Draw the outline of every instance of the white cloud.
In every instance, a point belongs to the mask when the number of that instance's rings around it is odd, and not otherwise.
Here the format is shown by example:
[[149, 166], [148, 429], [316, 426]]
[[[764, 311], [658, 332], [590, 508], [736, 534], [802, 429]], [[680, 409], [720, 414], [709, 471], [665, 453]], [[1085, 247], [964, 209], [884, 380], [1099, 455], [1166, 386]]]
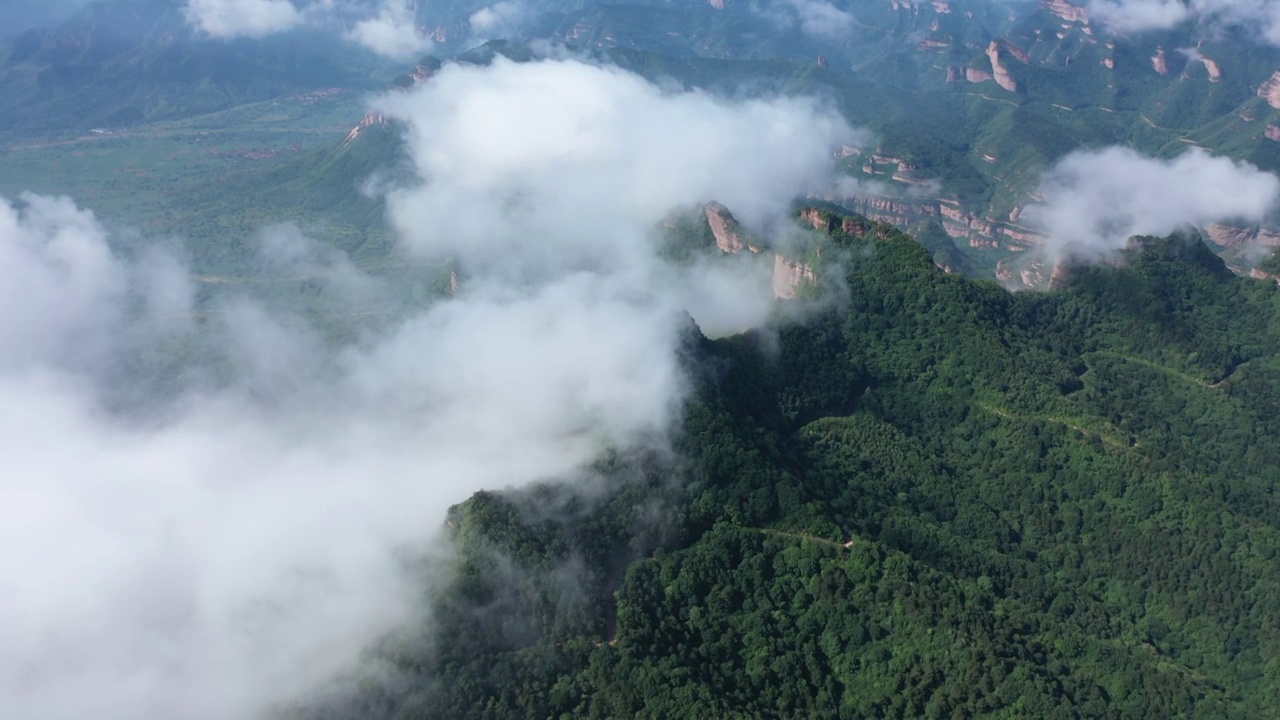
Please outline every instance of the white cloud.
[[1183, 0], [1090, 0], [1089, 9], [1092, 16], [1118, 30], [1129, 32], [1138, 32], [1154, 29], [1165, 29], [1177, 26], [1190, 17], [1190, 10]]
[[514, 0], [505, 0], [475, 12], [468, 18], [472, 36], [472, 41], [477, 43], [497, 38], [511, 38], [517, 35], [523, 25], [530, 19], [531, 11], [524, 3]]
[[[60, 223], [39, 210], [0, 237], [0, 249], [33, 239], [37, 252], [11, 272], [53, 275], [56, 293], [14, 297], [0, 329], [5, 349], [17, 338], [36, 343], [0, 371], [0, 565], [6, 568], [0, 595], [0, 716], [32, 718], [249, 717], [269, 703], [291, 699], [356, 660], [365, 642], [411, 615], [411, 581], [397, 565], [397, 549], [422, 547], [447, 506], [480, 489], [522, 484], [579, 468], [600, 448], [660, 436], [676, 414], [684, 380], [670, 346], [679, 324], [670, 306], [620, 299], [603, 276], [578, 275], [532, 289], [477, 285], [462, 298], [416, 314], [380, 336], [332, 353], [315, 327], [242, 299], [222, 305], [213, 328], [221, 362], [235, 369], [229, 385], [194, 385], [180, 401], [139, 422], [114, 416], [99, 404], [92, 374], [67, 369], [82, 364], [74, 341], [86, 331], [118, 327], [124, 316], [119, 279], [133, 270], [107, 250], [100, 229], [77, 226], [83, 215], [70, 214]], [[117, 334], [101, 343], [99, 355], [127, 356], [139, 348]], [[25, 319], [59, 313], [43, 337]]]
[[358, 21], [348, 34], [349, 39], [387, 58], [404, 61], [411, 60], [429, 51], [433, 45], [432, 41], [418, 30], [415, 23], [415, 11], [407, 0], [385, 0], [375, 16]]
[[1238, 27], [1257, 32], [1262, 39], [1273, 44], [1280, 44], [1280, 0], [1091, 0], [1088, 6], [1092, 16], [1121, 32], [1137, 32], [1172, 28], [1190, 20], [1212, 25]]
[[1039, 190], [1047, 202], [1027, 208], [1022, 218], [1045, 233], [1049, 239], [1046, 250], [1052, 258], [1066, 254], [1088, 257], [1102, 256], [1123, 248], [1130, 237], [1138, 235], [1164, 236], [1187, 227], [1201, 227], [1208, 223], [1234, 221], [1258, 223], [1274, 210], [1280, 198], [1280, 179], [1247, 163], [1212, 156], [1196, 147], [1170, 160], [1145, 157], [1130, 149], [1113, 146], [1102, 150], [1079, 151], [1066, 156], [1042, 177]]
[[859, 198], [870, 196], [908, 198], [938, 197], [942, 190], [942, 182], [936, 179], [929, 179], [911, 183], [892, 182], [848, 176], [840, 178], [831, 192], [825, 196], [834, 201]]
[[215, 38], [262, 37], [292, 29], [303, 23], [304, 15], [290, 0], [188, 0], [185, 11], [188, 21], [197, 29]]
[[752, 13], [775, 25], [785, 28], [798, 28], [806, 34], [822, 39], [837, 40], [852, 30], [855, 20], [852, 15], [823, 0], [788, 0], [777, 3], [754, 3], [749, 7]]
[[[739, 331], [768, 317], [768, 276], [713, 263], [674, 268], [659, 257], [653, 229], [672, 206], [720, 198], [741, 218], [760, 224], [785, 212], [788, 200], [828, 181], [830, 152], [850, 131], [832, 110], [798, 99], [724, 101], [699, 92], [667, 92], [622, 71], [563, 61], [521, 65], [500, 61], [488, 68], [449, 66], [421, 88], [382, 99], [385, 109], [404, 123], [421, 181], [391, 194], [391, 215], [409, 253], [465, 261], [459, 294], [333, 338], [329, 324], [392, 297], [341, 256], [316, 246], [292, 227], [268, 228], [261, 237], [262, 261], [275, 277], [308, 277], [339, 297], [319, 323], [239, 296], [194, 309], [189, 276], [170, 255], [125, 259], [113, 253], [95, 218], [67, 201], [27, 196], [17, 205], [0, 203], [0, 563], [0, 716], [28, 718], [250, 718], [302, 695], [354, 663], [370, 639], [415, 617], [420, 592], [404, 558], [430, 551], [445, 508], [482, 488], [499, 489], [574, 472], [607, 448], [658, 444], [677, 418], [688, 386], [679, 358], [686, 307], [711, 331]], [[158, 373], [145, 362], [156, 357], [173, 365]], [[112, 400], [122, 394], [135, 400], [122, 411]]]
[[802, 32], [818, 37], [837, 39], [851, 30], [854, 22], [853, 16], [822, 0], [789, 0], [790, 5], [797, 15]]
[[184, 274], [175, 272], [177, 261], [158, 248], [143, 254], [138, 262], [125, 266], [108, 250], [103, 240], [104, 232], [93, 213], [77, 208], [70, 199], [24, 195], [20, 207], [0, 200], [0, 278], [0, 372], [34, 362], [56, 362], [60, 368], [80, 370], [100, 365], [110, 341], [126, 331], [123, 312], [130, 307], [153, 319], [184, 312], [190, 308], [192, 289]]
[[306, 23], [321, 27], [334, 24], [349, 25], [345, 38], [385, 57], [399, 61], [411, 60], [431, 50], [433, 44], [430, 38], [420, 33], [416, 25], [415, 5], [409, 0], [382, 0], [376, 7], [360, 0], [314, 0], [297, 4], [289, 0], [186, 0], [185, 14], [189, 23], [198, 30], [214, 38], [229, 39], [241, 37], [260, 38], [294, 29]]
[[427, 256], [457, 256], [474, 267], [503, 267], [525, 273], [572, 264], [587, 268], [633, 269], [635, 257], [650, 252], [648, 232], [672, 206], [718, 199], [750, 225], [781, 215], [796, 192], [830, 185], [830, 150], [856, 135], [835, 112], [807, 98], [727, 101], [700, 91], [667, 92], [633, 74], [614, 68], [592, 66], [572, 60], [517, 64], [500, 58], [489, 68], [450, 65], [414, 92], [385, 95], [375, 106], [387, 116], [405, 121], [409, 146], [423, 184], [389, 194], [391, 220], [411, 248]]

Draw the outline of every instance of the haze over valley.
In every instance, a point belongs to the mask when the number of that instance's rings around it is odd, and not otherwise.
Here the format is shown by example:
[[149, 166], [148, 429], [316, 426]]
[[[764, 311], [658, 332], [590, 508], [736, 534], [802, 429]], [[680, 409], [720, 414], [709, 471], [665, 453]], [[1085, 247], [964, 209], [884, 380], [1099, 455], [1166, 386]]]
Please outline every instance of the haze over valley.
[[1280, 635], [1280, 258], [1280, 3], [1184, 0], [717, 0], [703, 1], [99, 0], [44, 4], [0, 3], [0, 639], [0, 716], [17, 718], [1076, 717], [1262, 717], [1276, 706]]

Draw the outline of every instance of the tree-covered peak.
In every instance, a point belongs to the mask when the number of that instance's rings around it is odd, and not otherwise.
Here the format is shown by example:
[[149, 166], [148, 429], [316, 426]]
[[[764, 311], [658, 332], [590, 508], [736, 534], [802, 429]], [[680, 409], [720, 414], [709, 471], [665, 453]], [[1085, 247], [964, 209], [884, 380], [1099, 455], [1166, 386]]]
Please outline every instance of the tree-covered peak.
[[439, 638], [396, 648], [396, 684], [352, 697], [353, 706], [392, 718], [427, 708], [440, 717], [1043, 717], [1120, 716], [1253, 717], [1273, 705], [1267, 673], [1280, 646], [1280, 576], [1270, 559], [1280, 550], [1280, 451], [1273, 442], [1280, 403], [1274, 328], [1278, 290], [1271, 284], [1233, 276], [1197, 241], [1182, 237], [1136, 240], [1122, 262], [1077, 267], [1057, 291], [1018, 293], [941, 271], [910, 237], [833, 206], [798, 209], [797, 224], [824, 237], [824, 272], [843, 272], [845, 298], [804, 319], [769, 332], [694, 342], [685, 362], [695, 387], [668, 452], [610, 459], [592, 470], [605, 481], [589, 493], [555, 482], [534, 491], [477, 495], [449, 516], [460, 551], [452, 582], [430, 601], [440, 623]]

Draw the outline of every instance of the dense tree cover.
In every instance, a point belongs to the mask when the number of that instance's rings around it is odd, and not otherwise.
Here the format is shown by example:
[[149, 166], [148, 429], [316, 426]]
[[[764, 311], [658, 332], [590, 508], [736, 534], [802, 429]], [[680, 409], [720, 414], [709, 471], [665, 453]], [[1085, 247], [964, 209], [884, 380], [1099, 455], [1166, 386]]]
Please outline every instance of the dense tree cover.
[[1202, 244], [1183, 238], [1137, 240], [1121, 266], [1075, 267], [1062, 290], [1021, 294], [939, 271], [923, 248], [887, 226], [829, 213], [822, 275], [843, 274], [847, 296], [801, 325], [711, 342], [689, 333], [689, 366], [696, 383], [672, 453], [610, 457], [592, 471], [608, 489], [588, 495], [559, 484], [520, 493], [481, 493], [450, 513], [458, 559], [429, 599], [432, 632], [392, 640], [380, 653], [395, 671], [313, 712], [322, 717], [940, 717], [1260, 717], [1280, 703], [1280, 502], [1280, 369], [1276, 347], [1279, 292], [1274, 284], [1232, 276]]

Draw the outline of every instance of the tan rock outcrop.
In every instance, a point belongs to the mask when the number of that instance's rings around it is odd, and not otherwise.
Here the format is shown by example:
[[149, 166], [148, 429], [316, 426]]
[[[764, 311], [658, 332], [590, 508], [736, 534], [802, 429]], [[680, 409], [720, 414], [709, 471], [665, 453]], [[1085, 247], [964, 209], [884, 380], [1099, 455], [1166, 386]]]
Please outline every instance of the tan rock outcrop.
[[713, 202], [706, 205], [704, 209], [705, 215], [715, 240], [717, 248], [723, 252], [731, 254], [740, 252], [749, 247], [752, 252], [758, 252], [758, 248], [749, 246], [742, 238], [739, 224], [726, 207], [718, 203]]
[[803, 263], [783, 257], [781, 254], [775, 254], [775, 259], [772, 283], [775, 299], [791, 299], [795, 297], [802, 283], [815, 281], [815, 275], [811, 267]]
[[1256, 229], [1252, 229], [1222, 224], [1209, 224], [1204, 227], [1204, 231], [1210, 240], [1221, 246], [1232, 248], [1251, 242], [1256, 235]]
[[[1041, 245], [1045, 242], [1046, 237], [1038, 233], [1025, 230], [1017, 230], [1007, 227], [1001, 228], [1001, 235], [1009, 241], [1026, 246], [1036, 246]], [[1016, 247], [1008, 246], [1007, 249], [1016, 250], [1022, 249]]]
[[992, 72], [995, 82], [1002, 88], [1010, 92], [1016, 92], [1018, 87], [1017, 83], [1004, 65], [1002, 64], [1000, 56], [1000, 44], [993, 39], [988, 46], [986, 53], [992, 65]]
[[800, 218], [811, 225], [816, 230], [827, 232], [833, 231], [835, 227], [833, 218], [827, 216], [821, 211], [816, 208], [806, 208], [801, 211]]
[[1208, 73], [1210, 82], [1219, 82], [1222, 78], [1222, 72], [1220, 66], [1212, 59], [1202, 57], [1200, 58]]
[[978, 83], [993, 79], [992, 78], [992, 74], [984, 70], [970, 67], [965, 69], [965, 76], [967, 81], [971, 83]]
[[955, 222], [962, 223], [967, 226], [968, 222], [968, 214], [957, 204], [952, 204], [949, 202], [942, 202], [939, 206], [940, 213], [945, 218]]
[[923, 178], [918, 175], [918, 167], [907, 163], [900, 163], [897, 170], [891, 177], [892, 180], [906, 184], [920, 184], [929, 182], [929, 178]]
[[1030, 64], [1032, 59], [1028, 53], [1020, 48], [1014, 45], [1006, 39], [1001, 41], [1001, 47], [1011, 55], [1024, 64]]
[[1160, 75], [1167, 75], [1169, 71], [1165, 51], [1163, 47], [1158, 47], [1156, 54], [1151, 57], [1153, 69]]
[[[371, 126], [386, 126], [390, 124], [386, 117], [381, 113], [370, 110], [358, 124], [350, 130], [343, 142], [343, 147], [353, 141]], [[411, 81], [410, 85], [397, 87], [402, 91], [416, 87], [427, 81], [435, 73], [432, 68], [422, 65], [416, 65], [409, 74]]]
[[873, 196], [856, 196], [852, 198], [840, 198], [841, 202], [851, 207], [869, 219], [894, 225], [906, 225], [925, 217], [938, 217], [938, 205], [934, 202], [913, 201]]
[[380, 126], [384, 126], [388, 124], [386, 117], [381, 113], [373, 111], [369, 111], [356, 126], [351, 129], [343, 142], [344, 146], [358, 138], [365, 130], [376, 125]]
[[1280, 109], [1280, 70], [1271, 76], [1267, 81], [1260, 86], [1257, 93], [1259, 97], [1263, 97], [1272, 108]]
[[1040, 7], [1045, 10], [1069, 22], [1088, 23], [1089, 20], [1087, 8], [1073, 4], [1064, 0], [1042, 0]]
[[1280, 246], [1280, 232], [1256, 227], [1246, 227], [1223, 224], [1208, 224], [1203, 229], [1206, 236], [1214, 243], [1227, 248], [1234, 248], [1249, 245], [1256, 245], [1266, 247], [1275, 247]]
[[1280, 276], [1264, 271], [1258, 268], [1253, 268], [1250, 272], [1250, 277], [1260, 280], [1267, 280], [1280, 284]]
[[415, 87], [422, 84], [432, 76], [434, 72], [431, 68], [422, 65], [418, 65], [409, 73], [413, 82], [413, 86]]

